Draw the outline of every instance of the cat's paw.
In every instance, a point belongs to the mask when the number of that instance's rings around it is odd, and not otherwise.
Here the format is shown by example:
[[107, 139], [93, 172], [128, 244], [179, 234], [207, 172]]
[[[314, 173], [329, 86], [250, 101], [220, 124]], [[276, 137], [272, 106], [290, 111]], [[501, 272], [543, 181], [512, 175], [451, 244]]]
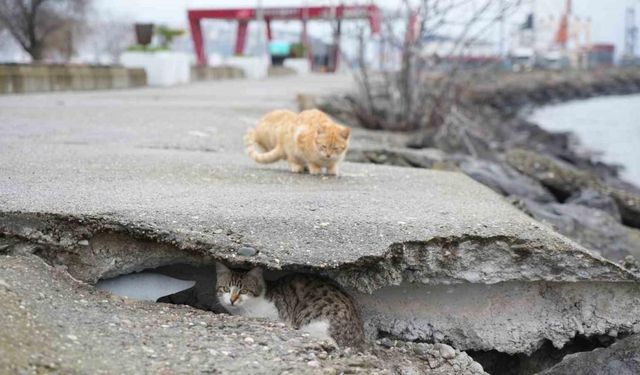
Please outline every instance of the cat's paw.
[[322, 169], [320, 166], [310, 165], [308, 167], [310, 175], [318, 175], [322, 173]]
[[289, 166], [289, 170], [294, 173], [303, 173], [304, 171], [304, 166], [294, 164], [290, 164]]
[[327, 175], [333, 176], [337, 176], [338, 174], [338, 169], [337, 165], [335, 165], [327, 167]]

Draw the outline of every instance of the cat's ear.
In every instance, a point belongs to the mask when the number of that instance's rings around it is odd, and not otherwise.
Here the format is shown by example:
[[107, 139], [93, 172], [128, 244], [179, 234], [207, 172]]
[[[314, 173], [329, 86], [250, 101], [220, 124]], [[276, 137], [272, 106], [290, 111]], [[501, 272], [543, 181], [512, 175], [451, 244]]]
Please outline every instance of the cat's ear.
[[263, 272], [261, 268], [260, 267], [256, 267], [254, 268], [246, 274], [248, 275], [257, 278], [258, 280], [262, 280], [263, 278]]
[[219, 262], [216, 262], [216, 274], [219, 275], [227, 273], [230, 273], [230, 269], [223, 264]]
[[340, 132], [341, 137], [345, 139], [345, 140], [349, 138], [351, 134], [351, 128], [347, 127], [343, 127], [343, 128]]

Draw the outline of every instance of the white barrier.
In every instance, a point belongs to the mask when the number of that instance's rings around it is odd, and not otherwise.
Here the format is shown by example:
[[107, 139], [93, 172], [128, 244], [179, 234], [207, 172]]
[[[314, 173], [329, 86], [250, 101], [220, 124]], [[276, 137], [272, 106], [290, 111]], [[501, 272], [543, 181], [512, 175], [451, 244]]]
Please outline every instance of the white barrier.
[[259, 79], [266, 78], [268, 74], [268, 69], [270, 65], [269, 57], [265, 55], [266, 56], [235, 56], [227, 58], [225, 62], [225, 65], [237, 67], [241, 69], [245, 72], [245, 77], [255, 79]]
[[286, 58], [283, 63], [284, 67], [290, 68], [296, 71], [296, 74], [300, 75], [304, 75], [309, 74], [310, 70], [310, 62], [308, 58]]
[[123, 66], [130, 68], [144, 68], [147, 76], [147, 81], [150, 86], [169, 86], [177, 84], [186, 83], [190, 82], [190, 60], [188, 54], [177, 52], [164, 51], [158, 52], [132, 52], [122, 54], [120, 61]]

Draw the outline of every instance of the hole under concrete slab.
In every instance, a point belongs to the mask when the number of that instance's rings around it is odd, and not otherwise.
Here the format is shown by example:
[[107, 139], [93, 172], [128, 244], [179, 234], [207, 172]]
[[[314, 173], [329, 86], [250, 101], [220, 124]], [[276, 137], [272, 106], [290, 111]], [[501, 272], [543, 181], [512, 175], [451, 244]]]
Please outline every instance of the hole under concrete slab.
[[[228, 312], [219, 304], [215, 292], [216, 274], [214, 265], [196, 266], [188, 264], [178, 263], [155, 268], [145, 269], [139, 272], [121, 275], [116, 277], [99, 280], [96, 284], [96, 288], [110, 292], [117, 295], [133, 299], [190, 306], [199, 309], [224, 314]], [[288, 274], [287, 272], [265, 270], [264, 275], [267, 280], [274, 280]]]
[[139, 272], [121, 275], [112, 278], [102, 279], [96, 283], [96, 288], [129, 298], [157, 302], [184, 305], [216, 313], [227, 313], [218, 303], [215, 293], [215, 287], [216, 275], [214, 266], [195, 266], [188, 264], [179, 263], [155, 268], [145, 269]]
[[529, 355], [523, 354], [509, 354], [496, 351], [466, 351], [474, 360], [482, 365], [484, 370], [490, 374], [495, 375], [533, 375], [550, 368], [562, 361], [565, 356], [576, 353], [591, 351], [599, 348], [608, 347], [618, 340], [624, 338], [624, 335], [614, 337], [607, 335], [598, 335], [589, 337], [581, 335], [576, 335], [573, 339], [568, 342], [561, 348], [557, 348], [547, 339], [539, 349]]

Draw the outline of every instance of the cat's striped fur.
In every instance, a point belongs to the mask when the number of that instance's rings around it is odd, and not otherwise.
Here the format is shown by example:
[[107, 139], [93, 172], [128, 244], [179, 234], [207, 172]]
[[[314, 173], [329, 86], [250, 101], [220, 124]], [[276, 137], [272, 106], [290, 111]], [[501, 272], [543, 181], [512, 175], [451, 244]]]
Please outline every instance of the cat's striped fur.
[[326, 329], [326, 334], [340, 346], [362, 349], [365, 343], [362, 321], [354, 303], [342, 289], [329, 280], [315, 276], [302, 274], [289, 275], [271, 282], [265, 281], [259, 268], [248, 271], [234, 271], [219, 263], [216, 268], [217, 274], [217, 295], [223, 307], [233, 314], [276, 319], [296, 328], [317, 334], [321, 330]]

